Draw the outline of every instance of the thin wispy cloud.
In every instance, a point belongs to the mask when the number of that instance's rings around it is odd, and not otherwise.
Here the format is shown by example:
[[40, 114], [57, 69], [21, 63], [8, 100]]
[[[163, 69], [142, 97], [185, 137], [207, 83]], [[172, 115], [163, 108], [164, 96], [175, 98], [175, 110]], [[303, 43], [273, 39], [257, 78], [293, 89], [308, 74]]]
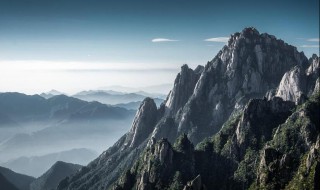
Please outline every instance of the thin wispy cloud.
[[319, 38], [297, 38], [295, 39], [302, 40], [310, 42], [319, 42], [320, 40]]
[[319, 42], [320, 40], [319, 38], [309, 38], [311, 39], [307, 39], [307, 41], [314, 42]]
[[319, 45], [303, 45], [299, 47], [306, 48], [319, 48]]
[[180, 41], [175, 39], [161, 38], [153, 38], [155, 39], [150, 40], [155, 43], [160, 42], [175, 42]]
[[211, 42], [217, 42], [224, 43], [228, 42], [229, 38], [230, 37], [217, 37], [213, 38], [209, 38], [204, 40], [204, 41]]

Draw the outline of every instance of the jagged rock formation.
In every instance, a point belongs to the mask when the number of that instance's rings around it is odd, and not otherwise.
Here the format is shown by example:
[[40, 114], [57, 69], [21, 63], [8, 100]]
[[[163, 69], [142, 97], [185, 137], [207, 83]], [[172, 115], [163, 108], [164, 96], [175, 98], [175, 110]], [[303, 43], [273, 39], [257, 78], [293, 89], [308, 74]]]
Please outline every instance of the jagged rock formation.
[[[162, 187], [169, 188], [176, 186], [183, 189], [187, 182], [195, 179], [199, 173], [202, 181], [208, 189], [225, 189], [247, 187], [253, 182], [256, 176], [256, 171], [250, 169], [249, 174], [244, 174], [245, 167], [256, 168], [259, 158], [259, 152], [267, 141], [271, 140], [273, 130], [281, 124], [291, 113], [295, 103], [283, 101], [274, 96], [285, 73], [289, 72], [294, 67], [300, 68], [303, 73], [310, 65], [307, 58], [294, 47], [268, 34], [260, 34], [255, 28], [245, 28], [242, 32], [231, 35], [229, 42], [222, 49], [212, 61], [208, 62], [204, 68], [200, 66], [193, 70], [184, 65], [177, 77], [173, 88], [166, 100], [156, 112], [157, 118], [155, 123], [146, 127], [148, 132], [153, 127], [152, 134], [144, 134], [140, 144], [130, 145], [135, 129], [142, 125], [135, 125], [128, 134], [120, 139], [116, 144], [97, 159], [94, 163], [94, 168], [103, 168], [98, 172], [89, 165], [89, 171], [90, 175], [88, 183], [81, 179], [88, 174], [82, 174], [77, 178], [68, 182], [65, 189], [92, 187], [103, 189], [109, 188], [116, 176], [124, 172], [124, 175], [114, 188], [127, 189], [132, 186], [139, 189], [158, 188]], [[154, 166], [154, 161], [157, 157], [152, 150], [155, 145], [155, 141], [163, 139], [171, 144], [184, 133], [193, 144], [197, 144], [206, 138], [216, 134], [212, 140], [202, 144], [204, 150], [192, 150], [189, 155], [192, 159], [188, 161], [186, 166], [191, 170], [185, 173], [176, 168], [175, 156], [179, 150], [168, 146], [173, 152], [173, 164], [163, 165], [159, 162], [161, 171], [156, 170], [158, 166]], [[142, 155], [136, 164], [139, 168], [133, 167], [128, 171], [134, 162], [133, 159], [138, 157]], [[255, 98], [262, 98], [268, 91], [269, 97], [263, 100], [249, 100]], [[148, 143], [147, 153], [142, 153]], [[92, 180], [94, 175], [98, 176], [96, 181]], [[311, 73], [313, 73], [316, 67], [312, 66]], [[157, 172], [152, 173], [153, 166]], [[305, 83], [309, 83], [308, 76]], [[149, 119], [154, 120], [155, 115]], [[145, 166], [150, 161], [151, 165]], [[134, 121], [140, 121], [137, 117]], [[160, 179], [159, 175], [165, 177]], [[108, 161], [113, 157], [112, 161]], [[138, 170], [142, 175], [138, 174]]]
[[[8, 187], [8, 190], [10, 189], [29, 190], [29, 188], [30, 184], [36, 179], [33, 177], [17, 173], [9, 169], [2, 167], [0, 167], [0, 189], [4, 188], [5, 189], [4, 187]], [[12, 187], [13, 186], [15, 187]]]
[[276, 93], [276, 96], [283, 98], [282, 99], [295, 102], [296, 104], [300, 104], [305, 101], [306, 97], [310, 95], [315, 91], [317, 90], [316, 87], [316, 81], [318, 80], [319, 76], [319, 59], [317, 55], [313, 55], [311, 59], [309, 61], [310, 65], [307, 69], [303, 69], [301, 66], [297, 66], [292, 69], [286, 73], [285, 74], [282, 79]]
[[170, 188], [179, 187], [183, 188], [182, 184], [175, 184], [172, 179], [174, 178], [183, 180], [184, 182], [191, 181], [194, 177], [194, 167], [191, 166], [194, 164], [194, 157], [192, 156], [194, 153], [194, 148], [192, 144], [188, 139], [186, 135], [182, 135], [177, 141], [173, 148], [167, 139], [162, 139], [157, 142], [153, 139], [153, 143], [148, 146], [146, 150], [132, 168], [132, 169], [127, 171], [125, 175], [121, 178], [120, 182], [112, 188], [117, 190], [124, 189], [130, 189], [132, 188], [140, 190], [155, 189], [163, 189]]
[[[308, 66], [308, 61], [304, 54], [298, 52], [296, 48], [285, 43], [268, 34], [260, 34], [255, 28], [246, 28], [240, 33], [236, 33], [232, 35], [227, 45], [219, 52], [215, 58], [206, 65], [187, 102], [177, 111], [165, 116], [166, 119], [171, 118], [174, 120], [172, 127], [167, 127], [167, 122], [159, 123], [153, 133], [153, 137], [159, 139], [163, 137], [167, 137], [171, 143], [176, 138], [183, 133], [187, 133], [193, 143], [198, 143], [204, 138], [219, 131], [222, 125], [231, 115], [244, 107], [250, 98], [262, 97], [271, 89], [277, 88], [283, 75], [293, 67], [298, 66], [305, 68]], [[187, 93], [178, 98], [171, 98], [177, 91], [184, 87], [179, 87], [180, 83], [178, 81], [170, 94], [170, 99], [166, 99], [166, 106], [173, 105], [172, 100], [181, 98], [184, 100], [189, 94]], [[193, 84], [194, 77], [191, 79], [188, 84]], [[176, 134], [172, 138], [172, 132]], [[179, 78], [179, 74], [176, 81], [176, 83]]]
[[46, 172], [45, 173], [30, 184], [30, 190], [49, 190], [56, 189], [60, 181], [68, 176], [75, 174], [82, 166], [80, 165], [62, 162], [63, 161], [58, 161]]
[[190, 69], [186, 64], [181, 67], [181, 71], [177, 76], [174, 82], [174, 85], [173, 90], [171, 90], [165, 103], [165, 104], [167, 115], [174, 114], [178, 112], [185, 105], [192, 94], [193, 94], [194, 88], [204, 68], [204, 67], [199, 65], [195, 70]]
[[319, 147], [320, 131], [318, 118], [320, 107], [320, 95], [313, 97], [292, 113], [294, 102], [284, 101], [279, 98], [273, 98], [272, 100], [260, 99], [250, 101], [241, 114], [230, 120], [224, 125], [221, 131], [210, 139], [204, 140], [194, 149], [186, 135], [180, 136], [173, 147], [165, 138], [157, 142], [153, 138], [152, 142], [131, 169], [126, 171], [119, 181], [112, 188], [116, 190], [127, 189], [137, 189], [141, 190], [152, 189], [246, 189], [283, 189], [287, 188], [312, 189], [319, 187], [318, 180], [320, 173], [319, 166], [320, 162]]
[[155, 124], [157, 120], [157, 107], [154, 101], [150, 98], [146, 98], [141, 104], [137, 113], [134, 119], [131, 129], [127, 135], [126, 139], [125, 146], [135, 147], [141, 144], [149, 135], [153, 130]]

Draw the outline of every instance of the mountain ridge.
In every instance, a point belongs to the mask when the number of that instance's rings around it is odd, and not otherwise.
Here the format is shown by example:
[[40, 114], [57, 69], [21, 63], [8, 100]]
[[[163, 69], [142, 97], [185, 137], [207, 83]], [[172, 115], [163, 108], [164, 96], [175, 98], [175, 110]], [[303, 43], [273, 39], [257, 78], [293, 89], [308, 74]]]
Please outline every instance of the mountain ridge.
[[[197, 77], [192, 77], [197, 75], [197, 69], [191, 70], [186, 66], [182, 67], [181, 72], [177, 75], [173, 89], [169, 94], [166, 100], [155, 113], [152, 117], [157, 117], [157, 124], [150, 124], [149, 129], [153, 127], [153, 132], [149, 134], [144, 134], [145, 140], [141, 139], [139, 145], [135, 145], [135, 148], [124, 146], [127, 141], [128, 133], [121, 138], [115, 145], [106, 151], [87, 166], [87, 170], [66, 181], [61, 189], [79, 189], [86, 187], [89, 189], [95, 189], [99, 188], [104, 189], [110, 188], [117, 178], [134, 164], [133, 160], [137, 159], [142, 155], [145, 148], [164, 138], [169, 144], [173, 144], [178, 137], [184, 134], [189, 139], [192, 144], [197, 144], [205, 139], [218, 133], [225, 122], [232, 118], [244, 110], [251, 99], [264, 98], [269, 91], [277, 89], [285, 73], [289, 71], [295, 66], [300, 67], [305, 70], [310, 64], [308, 60], [302, 52], [298, 52], [296, 48], [285, 43], [285, 42], [265, 33], [261, 34], [254, 28], [250, 27], [231, 35], [227, 45], [210, 61], [206, 65]], [[214, 153], [214, 158], [223, 163], [223, 157], [218, 153]], [[229, 159], [231, 168], [229, 172], [234, 172], [232, 166], [235, 166], [232, 159]], [[194, 183], [207, 176], [194, 177]], [[274, 108], [271, 106], [263, 109], [262, 113]], [[239, 143], [243, 143], [241, 135], [240, 132], [238, 138]], [[142, 122], [142, 124], [137, 126], [133, 125], [136, 129], [143, 126], [146, 123]], [[91, 177], [97, 175], [101, 177], [96, 181]], [[180, 93], [179, 90], [187, 88], [186, 93]], [[140, 114], [137, 114], [135, 120], [140, 120]], [[141, 186], [141, 190], [146, 188], [149, 186]], [[274, 104], [281, 104], [281, 100]], [[109, 165], [102, 165], [102, 163], [109, 163]], [[139, 109], [137, 113], [143, 112]]]

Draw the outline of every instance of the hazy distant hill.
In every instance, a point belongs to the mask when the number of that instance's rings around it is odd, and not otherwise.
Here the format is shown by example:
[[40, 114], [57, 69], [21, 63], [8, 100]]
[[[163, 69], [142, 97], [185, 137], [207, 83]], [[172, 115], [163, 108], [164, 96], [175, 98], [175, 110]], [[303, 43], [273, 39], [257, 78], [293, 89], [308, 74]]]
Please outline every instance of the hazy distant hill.
[[[20, 190], [29, 190], [29, 186], [35, 179], [35, 178], [25, 175], [17, 173], [11, 170], [0, 166], [0, 174], [9, 182]], [[4, 188], [4, 184], [7, 182], [2, 178], [2, 180], [0, 176], [0, 189], [7, 190]], [[8, 186], [10, 185], [8, 184], [7, 184]], [[10, 188], [12, 188], [11, 186]]]
[[[38, 95], [27, 95], [19, 93], [0, 93], [0, 119], [0, 123], [11, 123], [21, 124], [25, 125], [29, 123], [33, 124], [40, 123], [47, 124], [55, 121], [59, 121], [70, 118], [73, 116], [85, 113], [85, 112], [90, 113], [90, 116], [95, 119], [114, 119], [123, 119], [133, 114], [131, 112], [122, 108], [108, 106], [97, 102], [87, 102], [76, 98], [70, 97], [63, 95], [59, 95], [46, 99]], [[0, 126], [5, 128], [5, 125]]]
[[[77, 148], [85, 148], [92, 149], [99, 152], [112, 144], [125, 131], [129, 128], [135, 113], [134, 111], [118, 107], [106, 105], [98, 102], [88, 102], [64, 95], [59, 95], [46, 99], [38, 95], [31, 96], [19, 93], [0, 93], [0, 100], [0, 162], [6, 162], [11, 159], [16, 159], [22, 157], [32, 157], [38, 155], [43, 155], [62, 151]], [[24, 167], [28, 167], [28, 164], [22, 164], [20, 169]], [[86, 162], [80, 162], [84, 164], [90, 160], [86, 159]], [[39, 174], [37, 170], [34, 171]]]
[[117, 85], [101, 87], [100, 89], [103, 90], [109, 90], [118, 91], [122, 92], [131, 93], [139, 91], [142, 91], [154, 94], [168, 94], [169, 92], [172, 88], [172, 84], [171, 83], [168, 83], [164, 84], [154, 85], [142, 87], [136, 88], [124, 86], [121, 86]]
[[38, 178], [32, 182], [30, 186], [30, 190], [49, 190], [56, 189], [60, 181], [66, 177], [74, 174], [78, 171], [79, 171], [82, 166], [80, 165], [58, 161], [51, 166], [51, 168]]
[[142, 91], [130, 93], [118, 92], [110, 90], [105, 91], [103, 90], [92, 90], [88, 91], [83, 91], [73, 95], [73, 97], [78, 98], [82, 100], [89, 101], [97, 101], [106, 104], [115, 105], [120, 104], [125, 104], [135, 102], [141, 102], [144, 98], [148, 97], [159, 98], [163, 98], [163, 95], [159, 94], [155, 94], [147, 93]]
[[36, 177], [38, 177], [48, 170], [50, 166], [54, 164], [55, 162], [60, 161], [68, 162], [82, 165], [86, 165], [98, 155], [98, 153], [92, 150], [81, 148], [83, 149], [74, 149], [66, 151], [58, 152], [45, 155], [41, 156], [25, 157], [20, 157], [9, 161], [0, 165], [11, 169], [17, 172], [25, 174]]
[[44, 92], [40, 94], [39, 95], [47, 99], [57, 95], [61, 95], [65, 94], [56, 90], [53, 89], [48, 92]]

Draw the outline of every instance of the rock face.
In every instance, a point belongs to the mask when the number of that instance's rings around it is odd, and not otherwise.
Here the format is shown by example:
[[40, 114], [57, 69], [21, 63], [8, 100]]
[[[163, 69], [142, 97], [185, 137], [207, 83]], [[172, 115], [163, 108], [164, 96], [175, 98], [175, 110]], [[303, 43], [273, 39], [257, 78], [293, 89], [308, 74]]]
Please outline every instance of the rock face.
[[[229, 118], [231, 114], [243, 109], [250, 98], [262, 98], [269, 90], [277, 88], [284, 74], [295, 66], [306, 68], [309, 64], [307, 59], [303, 53], [299, 53], [296, 48], [285, 43], [268, 34], [260, 34], [255, 28], [245, 28], [242, 32], [231, 35], [229, 42], [222, 49], [213, 60], [207, 63], [195, 85], [193, 90], [191, 90], [195, 80], [194, 74], [189, 69], [189, 75], [184, 65], [181, 72], [177, 77], [174, 88], [166, 101], [165, 105], [167, 110], [171, 110], [170, 114], [166, 114], [164, 118], [172, 118], [174, 121], [170, 128], [167, 123], [158, 123], [152, 137], [159, 139], [165, 136], [171, 142], [181, 134], [186, 133], [192, 142], [196, 144], [206, 137], [218, 132], [224, 122]], [[181, 95], [182, 84], [188, 84], [184, 93]], [[180, 78], [190, 79], [188, 83]], [[187, 101], [185, 97], [189, 97]]]
[[150, 98], [146, 98], [141, 104], [139, 109], [134, 119], [131, 129], [127, 135], [125, 146], [135, 147], [141, 144], [150, 134], [153, 130], [155, 124], [157, 120], [157, 107], [154, 101]]
[[[291, 114], [291, 110], [294, 109], [294, 103], [288, 101], [286, 102], [279, 98], [274, 98], [268, 102], [266, 99], [254, 99], [250, 101], [244, 110], [242, 115], [238, 123], [235, 131], [236, 147], [238, 147], [238, 151], [233, 152], [235, 153], [237, 152], [239, 153], [237, 157], [239, 160], [245, 155], [245, 151], [248, 146], [256, 150], [259, 150], [261, 145], [265, 141], [271, 139], [272, 131], [277, 126], [285, 121], [287, 117]], [[263, 139], [260, 138], [263, 137]]]
[[187, 183], [187, 185], [182, 189], [185, 190], [206, 190], [205, 186], [202, 184], [201, 177], [199, 174], [195, 179]]
[[[172, 178], [176, 178], [179, 179], [184, 178], [185, 182], [190, 181], [195, 178], [194, 173], [194, 167], [191, 166], [194, 164], [194, 157], [192, 156], [194, 153], [194, 149], [192, 144], [188, 139], [186, 135], [182, 135], [177, 141], [173, 148], [167, 139], [162, 139], [157, 142], [153, 139], [152, 144], [148, 145], [145, 152], [142, 155], [137, 161], [132, 168], [125, 173], [121, 178], [112, 188], [117, 190], [124, 189], [130, 189], [134, 188], [138, 190], [155, 189], [176, 188], [180, 187], [181, 190], [183, 188], [182, 184], [176, 184], [172, 182]], [[198, 179], [193, 181], [194, 185]], [[180, 176], [180, 171], [184, 174]]]
[[292, 101], [298, 104], [302, 101], [301, 99], [305, 93], [306, 89], [306, 80], [305, 75], [302, 70], [298, 67], [294, 67], [292, 71], [286, 72], [281, 81], [279, 87], [277, 91], [276, 96], [280, 97], [285, 100]]
[[144, 160], [143, 160], [147, 165], [147, 167], [142, 170], [140, 179], [138, 179], [137, 184], [137, 189], [139, 190], [152, 189], [152, 184], [158, 181], [159, 180], [164, 180], [166, 179], [166, 175], [172, 170], [173, 165], [173, 150], [171, 146], [167, 140], [165, 138], [158, 142], [158, 143], [151, 146], [151, 151], [146, 153], [144, 156]]
[[[304, 74], [307, 68], [311, 66], [307, 58], [294, 47], [285, 43], [271, 35], [261, 34], [254, 28], [245, 28], [242, 32], [231, 35], [229, 42], [204, 68], [200, 66], [193, 70], [184, 65], [176, 78], [174, 86], [164, 103], [158, 110], [150, 109], [156, 114], [147, 119], [141, 119], [143, 114], [138, 111], [132, 129], [114, 145], [88, 166], [88, 171], [75, 177], [68, 182], [65, 189], [107, 189], [122, 174], [122, 178], [115, 183], [114, 189], [129, 189], [134, 187], [140, 189], [159, 189], [164, 188], [183, 189], [187, 182], [195, 179], [200, 173], [202, 182], [209, 189], [238, 189], [242, 187], [248, 187], [255, 180], [256, 172], [252, 169], [247, 175], [243, 172], [247, 167], [256, 169], [259, 159], [259, 152], [267, 141], [272, 139], [274, 130], [288, 118], [295, 103], [282, 100], [274, 96], [284, 75], [296, 67], [302, 75], [306, 75], [306, 79], [294, 80], [297, 85], [304, 81], [309, 85], [309, 76], [316, 78], [314, 74]], [[165, 152], [172, 149], [173, 153], [172, 162], [163, 162], [171, 153], [166, 154], [154, 150], [158, 141], [173, 144], [179, 137], [183, 136], [192, 144], [196, 144], [213, 135], [213, 140], [209, 142], [201, 142], [202, 149], [198, 152], [192, 148], [188, 151], [184, 148], [180, 149], [176, 146], [163, 145]], [[140, 127], [145, 129], [146, 133], [135, 140], [134, 135], [140, 133]], [[268, 99], [249, 101], [255, 98], [262, 98], [268, 92]], [[316, 66], [312, 66], [309, 73], [314, 73]], [[287, 87], [283, 87], [285, 91], [292, 88], [291, 84]], [[139, 159], [132, 168], [134, 159]], [[183, 160], [184, 165], [175, 160]], [[148, 125], [142, 125], [147, 121]], [[296, 75], [292, 75], [294, 79]]]
[[65, 178], [76, 173], [82, 166], [80, 165], [62, 162], [58, 161], [46, 172], [45, 173], [30, 184], [30, 190], [49, 190], [56, 189], [60, 181]]
[[304, 67], [309, 63], [303, 53], [299, 53], [295, 47], [288, 45], [282, 41], [277, 39], [273, 36], [266, 34], [260, 34], [255, 28], [246, 28], [240, 33], [235, 33], [230, 39], [227, 46], [224, 47], [212, 61], [207, 64], [195, 88], [193, 95], [183, 109], [183, 113], [179, 119], [178, 130], [187, 133], [193, 143], [197, 143], [208, 134], [213, 134], [219, 130], [221, 126], [231, 114], [246, 104], [250, 98], [262, 97], [269, 90], [278, 86], [282, 76], [294, 66], [298, 65]]
[[170, 92], [166, 101], [165, 104], [167, 115], [174, 114], [178, 112], [187, 102], [190, 97], [193, 93], [194, 92], [194, 88], [204, 68], [203, 66], [199, 66], [194, 70], [190, 69], [186, 64], [181, 67], [181, 71], [177, 76], [174, 82], [174, 86], [173, 88]]
[[309, 59], [310, 66], [306, 69], [302, 68], [301, 66], [297, 66], [292, 69], [286, 73], [284, 75], [277, 90], [276, 95], [277, 96], [282, 98], [282, 99], [295, 102], [296, 104], [300, 104], [305, 101], [306, 97], [313, 93], [315, 91], [317, 91], [317, 85], [316, 81], [319, 80], [319, 58], [315, 55], [314, 54], [310, 60]]

